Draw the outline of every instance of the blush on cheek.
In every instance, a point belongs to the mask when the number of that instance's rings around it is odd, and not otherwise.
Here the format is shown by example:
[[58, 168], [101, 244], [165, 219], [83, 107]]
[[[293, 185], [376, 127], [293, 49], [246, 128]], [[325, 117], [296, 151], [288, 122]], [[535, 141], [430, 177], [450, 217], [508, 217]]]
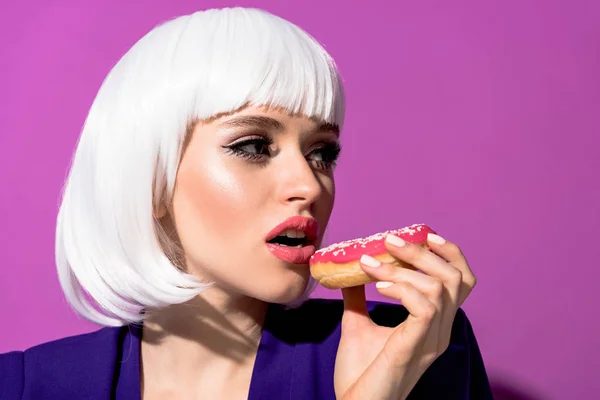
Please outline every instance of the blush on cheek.
[[177, 180], [178, 191], [183, 203], [187, 203], [187, 207], [194, 215], [182, 215], [182, 218], [193, 219], [196, 224], [205, 226], [205, 229], [221, 229], [229, 225], [231, 218], [231, 212], [241, 207], [244, 203], [244, 194], [238, 178], [234, 176], [228, 166], [224, 165], [217, 159], [212, 159], [203, 154], [198, 156], [205, 162], [197, 162], [184, 169], [180, 168]]
[[[261, 204], [267, 203], [262, 197], [265, 191], [256, 184], [255, 176], [249, 176], [248, 171], [229, 165], [223, 165], [229, 160], [223, 160], [224, 156], [212, 156], [205, 154], [198, 154], [183, 161], [178, 173], [176, 188], [173, 199], [173, 207], [177, 229], [188, 261], [190, 273], [210, 275], [228, 280], [235, 274], [239, 275], [243, 272], [239, 270], [250, 255], [256, 253], [256, 246], [261, 245], [259, 231], [255, 228], [261, 224]], [[239, 247], [236, 255], [231, 253], [232, 244]], [[203, 162], [192, 161], [199, 159]]]

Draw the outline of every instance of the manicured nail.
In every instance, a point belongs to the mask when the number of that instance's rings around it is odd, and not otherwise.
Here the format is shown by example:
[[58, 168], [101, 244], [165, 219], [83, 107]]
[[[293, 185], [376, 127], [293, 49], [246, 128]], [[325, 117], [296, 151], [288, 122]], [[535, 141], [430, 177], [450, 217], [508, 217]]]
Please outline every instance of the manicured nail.
[[446, 241], [444, 238], [438, 235], [432, 233], [428, 233], [427, 240], [431, 242], [439, 245], [443, 245]]
[[382, 289], [391, 287], [393, 284], [392, 282], [380, 281], [376, 283], [376, 288]]
[[406, 243], [404, 240], [397, 236], [390, 234], [389, 233], [386, 237], [385, 241], [397, 247], [401, 247], [405, 245]]
[[365, 254], [364, 253], [361, 257], [360, 262], [363, 264], [368, 266], [372, 268], [376, 268], [380, 266], [381, 262], [378, 260], [372, 257]]

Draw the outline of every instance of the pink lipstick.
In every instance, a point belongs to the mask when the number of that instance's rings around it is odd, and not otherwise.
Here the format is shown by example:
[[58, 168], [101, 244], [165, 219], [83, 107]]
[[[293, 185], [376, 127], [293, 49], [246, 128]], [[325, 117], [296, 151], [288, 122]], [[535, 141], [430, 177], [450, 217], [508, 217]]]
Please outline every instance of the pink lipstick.
[[314, 243], [318, 236], [318, 222], [313, 218], [299, 216], [295, 216], [287, 219], [270, 231], [265, 240], [267, 247], [272, 254], [283, 261], [294, 264], [308, 264], [310, 258], [316, 250]]

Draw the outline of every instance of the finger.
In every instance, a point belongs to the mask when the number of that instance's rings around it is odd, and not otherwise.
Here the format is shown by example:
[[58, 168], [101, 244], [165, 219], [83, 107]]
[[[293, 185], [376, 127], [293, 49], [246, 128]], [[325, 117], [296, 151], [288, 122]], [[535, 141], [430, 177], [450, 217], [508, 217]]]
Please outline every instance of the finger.
[[421, 292], [425, 294], [429, 301], [435, 305], [438, 311], [442, 311], [443, 306], [444, 288], [443, 282], [439, 279], [416, 271], [400, 267], [387, 263], [382, 263], [378, 260], [367, 255], [363, 255], [360, 260], [360, 266], [366, 274], [378, 281], [392, 282], [396, 283], [405, 282], [413, 286]]
[[351, 287], [342, 289], [343, 302], [344, 306], [344, 311], [342, 319], [342, 329], [347, 328], [351, 329], [372, 322], [368, 312], [364, 285]]
[[[456, 306], [456, 309], [462, 305], [473, 289], [476, 283], [476, 279], [462, 251], [455, 243], [451, 242], [436, 234], [430, 233], [427, 238], [427, 241], [431, 251], [443, 258], [451, 265], [459, 270], [462, 276], [459, 293]], [[443, 332], [439, 339], [439, 350], [444, 351], [449, 343], [452, 327], [456, 314], [455, 310], [446, 310], [441, 319], [441, 332]]]
[[428, 275], [438, 278], [443, 282], [444, 286], [448, 293], [450, 301], [454, 304], [458, 304], [462, 282], [462, 272], [438, 255], [412, 243], [406, 241], [396, 236], [390, 234], [386, 236], [385, 245], [389, 253], [395, 257], [414, 266], [414, 267]]
[[[422, 318], [423, 313], [418, 310], [423, 310], [427, 313], [432, 310], [426, 309], [432, 305], [435, 307], [435, 313], [430, 322], [428, 340], [438, 348], [440, 342], [445, 340], [449, 330], [444, 324], [448, 318], [447, 314], [454, 311], [452, 306], [448, 307], [444, 307], [444, 298], [447, 297], [445, 293], [443, 284], [440, 280], [415, 271], [400, 268], [396, 268], [401, 273], [406, 272], [407, 279], [395, 281], [378, 281], [375, 286], [381, 295], [395, 299], [400, 300], [411, 314], [411, 304], [406, 303], [406, 297], [402, 298], [403, 292], [403, 285], [408, 285], [409, 296], [414, 297], [415, 301], [413, 308], [416, 310], [415, 315]], [[414, 289], [419, 293], [412, 293]], [[423, 297], [428, 302], [423, 301]]]
[[391, 298], [400, 300], [409, 313], [407, 319], [395, 329], [390, 339], [390, 345], [400, 348], [406, 345], [406, 341], [413, 345], [419, 345], [424, 341], [433, 324], [438, 312], [434, 304], [427, 299], [424, 294], [410, 284], [405, 282], [392, 283], [390, 282], [378, 282], [376, 285], [381, 294]]
[[447, 260], [449, 264], [458, 269], [462, 274], [462, 279], [459, 299], [458, 300], [458, 305], [461, 305], [471, 292], [477, 283], [477, 279], [470, 267], [464, 255], [459, 246], [452, 242], [448, 241], [439, 235], [430, 233], [427, 240], [432, 252]]

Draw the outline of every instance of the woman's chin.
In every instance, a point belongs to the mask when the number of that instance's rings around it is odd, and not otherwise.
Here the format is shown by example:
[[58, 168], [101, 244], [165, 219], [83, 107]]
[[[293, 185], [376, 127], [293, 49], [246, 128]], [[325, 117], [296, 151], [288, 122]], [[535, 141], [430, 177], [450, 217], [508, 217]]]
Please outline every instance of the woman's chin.
[[282, 277], [276, 281], [266, 282], [266, 285], [262, 286], [259, 293], [255, 293], [255, 297], [267, 302], [273, 303], [284, 304], [293, 302], [299, 299], [303, 295], [307, 288], [310, 278], [310, 274], [301, 274], [299, 273]]
[[224, 291], [257, 299], [265, 302], [283, 304], [294, 302], [303, 296], [311, 279], [309, 267], [306, 265], [281, 265], [281, 262], [276, 264], [262, 264], [263, 268], [258, 268], [254, 269], [252, 274], [237, 274], [233, 273], [225, 274], [212, 273], [210, 281], [216, 282], [216, 287]]

